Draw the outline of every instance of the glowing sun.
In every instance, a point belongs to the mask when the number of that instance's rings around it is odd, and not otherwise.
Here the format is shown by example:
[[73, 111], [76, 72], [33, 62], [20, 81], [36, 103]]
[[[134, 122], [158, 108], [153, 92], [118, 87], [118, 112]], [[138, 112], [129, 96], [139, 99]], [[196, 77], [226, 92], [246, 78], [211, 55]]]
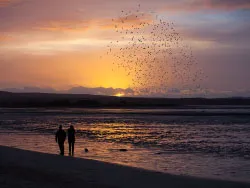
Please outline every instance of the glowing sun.
[[124, 94], [122, 93], [118, 93], [113, 96], [120, 97], [124, 96]]

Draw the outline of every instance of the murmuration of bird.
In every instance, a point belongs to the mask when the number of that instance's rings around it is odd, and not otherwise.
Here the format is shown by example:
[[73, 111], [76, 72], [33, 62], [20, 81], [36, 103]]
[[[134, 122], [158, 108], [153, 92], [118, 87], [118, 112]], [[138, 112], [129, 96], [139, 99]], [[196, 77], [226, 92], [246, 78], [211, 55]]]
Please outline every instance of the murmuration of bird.
[[181, 35], [176, 30], [173, 22], [167, 22], [158, 15], [154, 13], [142, 12], [139, 4], [135, 11], [121, 11], [119, 17], [111, 20], [116, 35], [120, 37], [110, 42], [107, 46], [106, 55], [112, 57], [113, 61], [113, 66], [112, 70], [122, 69], [125, 71], [126, 75], [131, 81], [131, 88], [139, 95], [144, 95], [165, 94], [169, 92], [170, 88], [180, 88], [180, 90], [184, 88], [187, 91], [193, 91], [202, 90], [201, 83], [204, 78], [203, 70], [199, 66], [191, 48], [183, 42]]

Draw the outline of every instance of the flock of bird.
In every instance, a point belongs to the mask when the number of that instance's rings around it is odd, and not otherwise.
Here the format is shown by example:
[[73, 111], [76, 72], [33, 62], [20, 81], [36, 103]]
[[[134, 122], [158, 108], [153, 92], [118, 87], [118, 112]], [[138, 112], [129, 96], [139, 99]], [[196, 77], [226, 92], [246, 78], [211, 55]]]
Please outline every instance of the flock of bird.
[[194, 56], [191, 48], [185, 45], [179, 33], [177, 32], [173, 23], [165, 21], [153, 13], [147, 13], [141, 12], [139, 5], [137, 10], [128, 12], [122, 11], [119, 17], [115, 19], [112, 19], [114, 29], [120, 38], [115, 41], [111, 41], [107, 46], [107, 55], [112, 56], [113, 64], [116, 68], [123, 69], [131, 80], [132, 84], [131, 88], [142, 94], [167, 93], [170, 88], [176, 88], [180, 87], [196, 90], [200, 88], [200, 83], [203, 78], [203, 71], [197, 67], [197, 61]]

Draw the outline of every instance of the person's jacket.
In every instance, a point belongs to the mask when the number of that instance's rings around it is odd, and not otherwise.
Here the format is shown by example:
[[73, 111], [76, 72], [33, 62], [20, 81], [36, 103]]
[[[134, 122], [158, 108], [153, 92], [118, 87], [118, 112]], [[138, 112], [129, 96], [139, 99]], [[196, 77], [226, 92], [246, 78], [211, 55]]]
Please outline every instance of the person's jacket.
[[60, 129], [56, 132], [56, 142], [61, 143], [65, 141], [66, 137], [66, 132], [64, 130]]
[[75, 142], [75, 129], [69, 128], [68, 131], [68, 142]]

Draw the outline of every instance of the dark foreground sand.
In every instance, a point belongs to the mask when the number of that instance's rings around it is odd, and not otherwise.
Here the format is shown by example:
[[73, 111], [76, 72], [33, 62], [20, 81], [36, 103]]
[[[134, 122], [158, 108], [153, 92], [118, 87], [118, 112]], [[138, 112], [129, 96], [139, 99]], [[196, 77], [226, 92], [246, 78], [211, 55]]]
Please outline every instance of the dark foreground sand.
[[104, 188], [118, 187], [131, 188], [146, 188], [150, 187], [155, 188], [159, 187], [180, 188], [226, 188], [230, 187], [241, 188], [249, 188], [250, 184], [212, 180], [179, 176], [172, 175], [148, 171], [140, 169], [105, 163], [96, 161], [69, 157], [65, 157], [22, 150], [0, 146], [0, 187], [3, 188], [11, 187], [16, 188], [28, 187], [37, 188], [44, 187], [48, 188], [53, 187], [68, 187], [75, 188], [79, 187], [90, 188], [88, 187], [95, 188], [99, 187]]

